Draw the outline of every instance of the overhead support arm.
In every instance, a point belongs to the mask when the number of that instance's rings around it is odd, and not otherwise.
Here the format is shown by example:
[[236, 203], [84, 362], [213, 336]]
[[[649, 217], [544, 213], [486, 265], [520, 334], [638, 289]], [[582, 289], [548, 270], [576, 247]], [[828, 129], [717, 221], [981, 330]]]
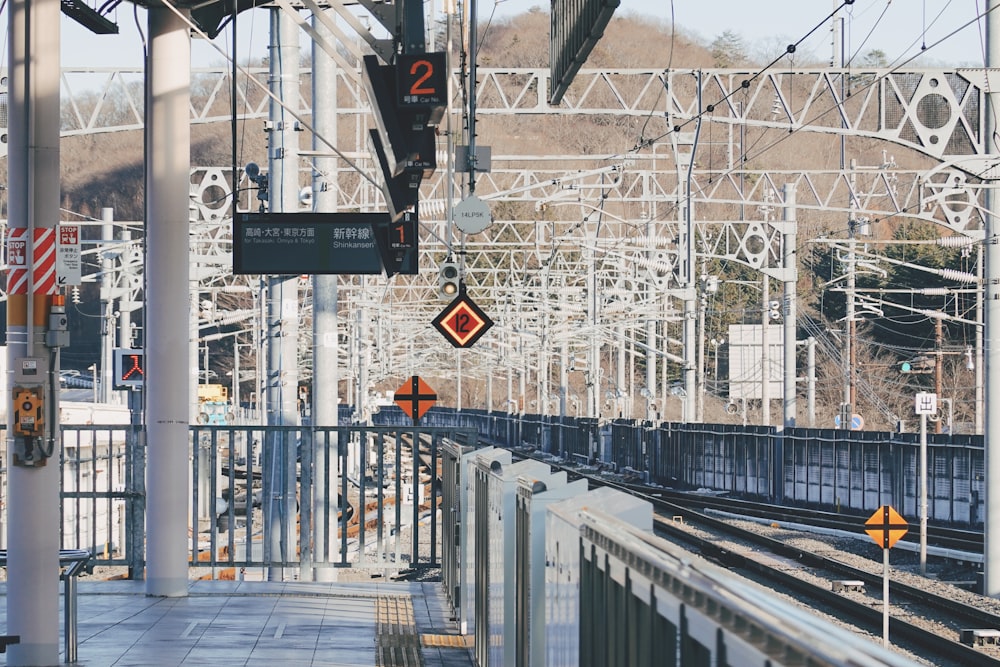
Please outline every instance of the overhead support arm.
[[[340, 2], [330, 3], [330, 9], [336, 12], [345, 23], [355, 31], [384, 62], [390, 63], [395, 52], [393, 39], [377, 39], [370, 32], [367, 27], [363, 25], [356, 15], [347, 10]], [[391, 34], [397, 22], [395, 18], [396, 10], [394, 5], [388, 5], [391, 11], [386, 9], [386, 3], [376, 3], [369, 0], [360, 0], [360, 4], [380, 22]], [[324, 13], [315, 11], [312, 0], [307, 0], [303, 3], [333, 34], [340, 34], [331, 27], [332, 22]], [[345, 44], [348, 42], [342, 39]]]
[[[398, 0], [394, 3], [378, 2], [371, 0], [358, 0], [360, 5], [373, 15], [388, 32], [396, 36], [397, 41], [388, 52], [384, 47], [376, 48], [373, 42], [368, 41], [385, 63], [391, 64], [396, 53], [426, 53], [425, 36], [424, 9], [422, 0]], [[336, 3], [332, 6], [342, 16], [348, 12]], [[362, 36], [367, 31], [358, 23], [353, 26]]]
[[[297, 24], [299, 28], [307, 34], [317, 46], [323, 50], [341, 69], [354, 83], [360, 85], [361, 81], [356, 74], [356, 69], [341, 56], [336, 47], [330, 40], [319, 34], [309, 22], [299, 14], [298, 10], [287, 0], [276, 0], [275, 4]], [[349, 39], [335, 25], [316, 3], [311, 0], [302, 0], [302, 4], [314, 14], [328, 30], [338, 38], [340, 42], [346, 46], [357, 59], [361, 60], [362, 54], [354, 48]]]

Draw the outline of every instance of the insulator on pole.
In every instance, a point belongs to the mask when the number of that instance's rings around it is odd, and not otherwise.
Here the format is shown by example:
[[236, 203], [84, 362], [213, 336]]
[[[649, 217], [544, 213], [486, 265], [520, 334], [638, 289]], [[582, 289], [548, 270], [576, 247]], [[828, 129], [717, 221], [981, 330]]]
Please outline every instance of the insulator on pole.
[[937, 244], [943, 247], [954, 248], [967, 246], [976, 243], [976, 240], [969, 237], [958, 235], [954, 235], [952, 236], [944, 237], [937, 239]]
[[977, 282], [978, 280], [977, 276], [971, 273], [950, 269], [941, 269], [939, 275], [943, 278], [950, 280], [972, 284]]

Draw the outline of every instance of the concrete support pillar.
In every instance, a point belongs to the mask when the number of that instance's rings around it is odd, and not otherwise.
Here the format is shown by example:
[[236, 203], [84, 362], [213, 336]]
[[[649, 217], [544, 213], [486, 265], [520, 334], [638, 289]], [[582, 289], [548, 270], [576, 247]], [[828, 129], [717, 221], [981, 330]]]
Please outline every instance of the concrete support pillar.
[[[39, 380], [53, 386], [46, 368], [58, 369], [58, 360], [44, 344], [44, 329], [53, 290], [43, 287], [40, 263], [46, 243], [54, 243], [54, 228], [59, 218], [60, 3], [56, 0], [12, 0], [8, 9], [9, 69], [9, 224], [8, 255], [7, 368], [14, 370], [25, 356], [41, 358], [44, 365]], [[13, 408], [8, 403], [7, 442], [7, 515], [8, 519], [7, 634], [19, 636], [21, 642], [8, 648], [7, 665], [54, 665], [59, 663], [59, 455], [57, 449], [46, 465], [27, 467], [13, 465]], [[55, 391], [42, 390], [49, 420], [58, 412]], [[17, 234], [24, 251], [21, 271], [16, 270], [11, 241]], [[51, 435], [50, 446], [59, 439], [57, 418], [46, 429]], [[6, 380], [8, 402], [15, 379], [9, 375]], [[44, 442], [46, 435], [32, 439]]]
[[189, 386], [188, 382], [189, 312], [190, 100], [190, 38], [188, 25], [172, 11], [162, 6], [148, 9], [149, 52], [146, 74], [148, 78], [147, 119], [146, 248], [147, 302], [144, 346], [147, 366], [146, 403], [147, 463], [147, 549], [146, 594], [154, 596], [186, 596], [188, 583], [188, 505], [189, 499], [188, 466]]
[[[318, 426], [336, 426], [338, 422], [338, 402], [339, 394], [337, 313], [338, 309], [338, 275], [314, 275], [313, 279], [313, 354], [312, 423]], [[335, 522], [327, 532], [324, 516], [336, 517], [339, 482], [336, 434], [331, 434], [329, 440], [323, 438], [315, 439], [314, 476], [314, 559], [316, 563], [334, 563], [340, 545]], [[313, 63], [313, 119], [315, 134], [326, 137], [335, 144], [337, 138], [336, 65], [331, 57], [314, 42], [312, 51]], [[313, 173], [313, 205], [316, 212], [336, 212], [338, 203], [336, 172], [337, 158], [317, 156]], [[330, 581], [337, 577], [334, 568], [315, 569], [315, 580]], [[332, 42], [333, 36], [319, 19], [314, 18], [312, 28]], [[327, 147], [314, 136], [313, 150], [326, 153]], [[326, 494], [328, 483], [332, 493]]]

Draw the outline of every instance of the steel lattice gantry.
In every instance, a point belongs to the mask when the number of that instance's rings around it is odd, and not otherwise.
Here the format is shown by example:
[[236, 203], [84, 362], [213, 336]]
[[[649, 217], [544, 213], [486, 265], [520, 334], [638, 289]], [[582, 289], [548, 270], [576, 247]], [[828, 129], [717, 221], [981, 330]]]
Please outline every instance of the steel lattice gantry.
[[[510, 351], [566, 343], [570, 357], [587, 354], [587, 339], [596, 335], [610, 342], [620, 336], [611, 326], [623, 309], [660, 322], [675, 318], [678, 259], [675, 240], [685, 197], [681, 174], [686, 151], [694, 152], [690, 191], [697, 207], [698, 253], [767, 271], [782, 253], [780, 236], [760, 212], [780, 205], [782, 185], [795, 183], [800, 219], [819, 228], [851, 214], [877, 220], [903, 216], [935, 222], [971, 238], [982, 234], [980, 183], [967, 170], [982, 153], [984, 74], [982, 70], [900, 72], [845, 70], [773, 72], [704, 71], [701, 77], [706, 142], [690, 146], [690, 122], [698, 113], [694, 71], [582, 70], [559, 108], [546, 103], [546, 70], [479, 68], [478, 108], [482, 136], [494, 143], [492, 171], [479, 175], [476, 193], [492, 206], [497, 223], [481, 236], [447, 239], [447, 173], [442, 169], [423, 184], [421, 210], [425, 271], [410, 280], [366, 284], [368, 317], [379, 319], [392, 353], [416, 367], [453, 363], [429, 323], [442, 305], [433, 298], [436, 265], [448, 254], [442, 239], [463, 250], [470, 295], [499, 317], [498, 342], [465, 355], [464, 369], [471, 377], [490, 367], [503, 376], [512, 365], [517, 375], [536, 371], [539, 357], [510, 361]], [[103, 70], [100, 91], [81, 90], [79, 81], [93, 81], [94, 69], [63, 70], [64, 136], [132, 130], [142, 126], [141, 71]], [[251, 286], [231, 275], [230, 222], [231, 169], [218, 166], [196, 168], [191, 203], [196, 218], [198, 275], [204, 290], [250, 291]], [[588, 116], [622, 125], [618, 154], [589, 155], [569, 145], [565, 154], [526, 154], [523, 143], [508, 147], [493, 138], [511, 126], [539, 125], [535, 135]], [[795, 168], [772, 154], [818, 136], [834, 141], [863, 138], [881, 142], [879, 165], [852, 171], [836, 163], [824, 168]], [[229, 122], [229, 72], [220, 68], [194, 71], [202, 94], [192, 100], [191, 123]], [[372, 121], [355, 72], [338, 70], [338, 116], [361, 138]], [[373, 210], [382, 205], [370, 182], [344, 163], [334, 175], [340, 207]], [[243, 118], [264, 118], [269, 100], [252, 86], [238, 85]], [[371, 174], [375, 173], [365, 146], [360, 140], [344, 153]], [[648, 334], [637, 324], [626, 337], [640, 356]], [[588, 273], [607, 303], [586, 303]], [[265, 70], [246, 70], [238, 76], [266, 78]], [[256, 205], [251, 195], [236, 206], [245, 210]], [[418, 359], [411, 350], [440, 350]], [[660, 323], [660, 340], [671, 338]], [[883, 156], [899, 151], [898, 160]]]

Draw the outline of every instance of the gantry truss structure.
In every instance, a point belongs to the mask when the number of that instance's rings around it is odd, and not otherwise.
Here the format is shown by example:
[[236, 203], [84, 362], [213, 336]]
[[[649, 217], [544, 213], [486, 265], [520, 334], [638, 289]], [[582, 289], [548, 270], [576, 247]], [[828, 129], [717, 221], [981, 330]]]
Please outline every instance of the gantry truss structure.
[[[463, 141], [462, 75], [455, 71], [451, 136], [441, 136], [437, 172], [423, 181], [420, 207], [420, 275], [391, 277], [340, 276], [340, 314], [344, 377], [368, 379], [367, 386], [350, 385], [352, 403], [411, 374], [464, 380], [454, 392], [459, 405], [600, 416], [667, 416], [667, 399], [690, 355], [681, 350], [683, 303], [695, 291], [702, 308], [712, 308], [706, 272], [726, 281], [725, 266], [736, 264], [780, 281], [789, 279], [781, 260], [790, 251], [779, 226], [784, 186], [795, 185], [798, 239], [825, 236], [843, 240], [859, 219], [872, 224], [919, 220], [939, 225], [943, 237], [983, 239], [983, 189], [996, 170], [984, 147], [986, 70], [951, 70], [773, 69], [763, 73], [728, 70], [581, 70], [559, 107], [547, 104], [548, 69], [479, 69], [477, 90], [478, 143], [492, 145], [491, 170], [476, 175], [475, 195], [489, 202], [496, 222], [482, 234], [463, 236], [449, 222], [450, 207], [468, 194], [467, 175], [444, 168], [448, 152]], [[202, 331], [260, 331], [260, 279], [232, 275], [231, 216], [258, 207], [253, 186], [229, 164], [195, 167], [192, 177], [192, 271], [202, 300], [215, 301], [218, 294], [246, 294], [246, 300], [226, 309], [200, 309]], [[143, 123], [141, 70], [69, 69], [63, 70], [63, 136], [141, 130]], [[373, 118], [356, 69], [340, 68], [336, 78], [339, 166], [321, 175], [343, 211], [385, 209], [365, 139]], [[267, 69], [243, 69], [234, 86], [230, 69], [194, 70], [191, 123], [232, 123], [232, 90], [240, 121], [265, 121], [268, 114]], [[498, 324], [471, 350], [455, 351], [430, 325], [445, 303], [437, 295], [437, 266], [449, 257], [459, 259], [468, 293]], [[123, 304], [142, 302], [132, 260], [115, 287]], [[301, 146], [302, 187], [309, 187], [317, 166], [306, 135]], [[697, 265], [693, 268], [679, 243], [691, 229]], [[303, 323], [309, 318], [309, 282], [302, 281]], [[975, 282], [975, 276], [953, 272], [957, 287]], [[301, 94], [308, 107], [310, 88], [305, 69]], [[303, 340], [302, 367], [309, 367], [308, 340]]]

